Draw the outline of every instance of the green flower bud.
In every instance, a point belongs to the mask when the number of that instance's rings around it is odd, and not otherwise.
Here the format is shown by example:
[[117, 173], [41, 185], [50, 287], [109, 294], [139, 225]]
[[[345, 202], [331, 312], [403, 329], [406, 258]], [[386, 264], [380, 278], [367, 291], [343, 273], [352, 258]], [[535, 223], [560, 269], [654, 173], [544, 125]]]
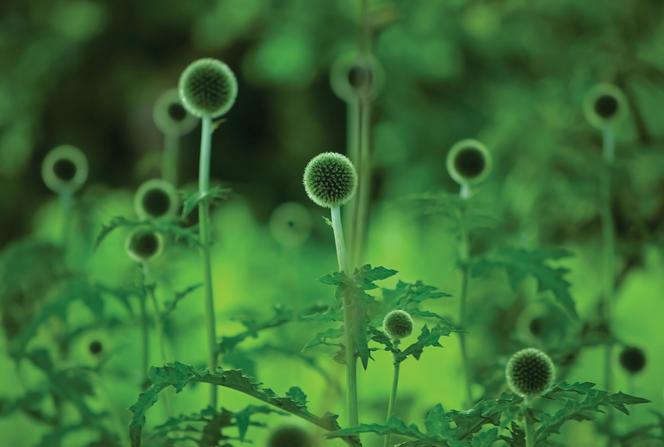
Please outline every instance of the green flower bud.
[[200, 118], [205, 117], [218, 117], [228, 112], [233, 105], [237, 96], [238, 87], [235, 76], [229, 67], [224, 63], [218, 60], [210, 58], [205, 58], [193, 62], [185, 69], [180, 78], [179, 85], [179, 94], [186, 109], [193, 115]]
[[383, 322], [383, 331], [391, 338], [397, 340], [408, 337], [412, 333], [414, 324], [413, 320], [408, 312], [401, 310], [393, 310], [386, 315]]
[[630, 374], [636, 374], [643, 370], [646, 364], [646, 357], [644, 351], [639, 348], [629, 346], [624, 348], [620, 354], [619, 359], [621, 366]]
[[279, 427], [272, 432], [267, 443], [268, 447], [313, 447], [313, 442], [310, 435], [306, 431], [299, 427], [294, 425], [285, 425], [280, 427]]
[[88, 176], [88, 162], [84, 153], [79, 149], [70, 145], [61, 145], [51, 150], [44, 159], [42, 165], [42, 177], [47, 187], [58, 194], [69, 193], [73, 193], [82, 187]]
[[179, 136], [184, 135], [192, 131], [197, 126], [197, 121], [195, 117], [189, 113], [182, 103], [177, 89], [166, 90], [155, 102], [153, 113], [153, 117], [155, 124], [159, 130], [165, 134]]
[[338, 97], [344, 101], [349, 102], [356, 100], [361, 95], [368, 95], [373, 98], [377, 95], [384, 85], [385, 75], [383, 68], [377, 59], [372, 56], [364, 56], [356, 54], [346, 54], [338, 59], [334, 64], [331, 71], [331, 85], [333, 90]]
[[292, 202], [288, 202], [278, 206], [273, 212], [270, 218], [269, 225], [270, 231], [277, 242], [284, 246], [291, 247], [300, 245], [306, 241], [311, 233], [312, 225], [312, 220], [310, 211], [303, 204]]
[[526, 398], [539, 396], [543, 394], [552, 386], [555, 379], [555, 367], [551, 359], [546, 353], [534, 348], [528, 348], [514, 353], [508, 362], [506, 369], [506, 377], [509, 388], [516, 394]]
[[332, 152], [326, 152], [318, 155], [309, 161], [305, 169], [303, 179], [305, 190], [310, 199], [319, 206], [330, 208], [341, 206], [350, 200], [354, 193], [357, 185], [357, 175], [354, 167], [350, 161], [346, 156]]
[[627, 112], [627, 102], [623, 93], [619, 88], [611, 84], [605, 83], [601, 83], [592, 88], [586, 96], [584, 103], [584, 112], [589, 123], [596, 128], [601, 129], [624, 118]]
[[163, 249], [163, 239], [160, 234], [152, 230], [144, 228], [140, 228], [133, 231], [128, 237], [126, 241], [125, 247], [128, 254], [131, 259], [137, 262], [147, 262], [152, 260], [159, 256]]
[[455, 181], [461, 185], [467, 185], [479, 183], [485, 179], [490, 173], [492, 166], [492, 160], [491, 155], [485, 145], [478, 141], [473, 139], [466, 139], [458, 142], [450, 149], [447, 158], [447, 169], [449, 174]]
[[152, 179], [143, 183], [137, 190], [134, 197], [134, 205], [137, 215], [142, 219], [156, 219], [169, 217], [173, 217], [177, 214], [179, 205], [179, 198], [176, 189], [170, 182], [160, 179]]

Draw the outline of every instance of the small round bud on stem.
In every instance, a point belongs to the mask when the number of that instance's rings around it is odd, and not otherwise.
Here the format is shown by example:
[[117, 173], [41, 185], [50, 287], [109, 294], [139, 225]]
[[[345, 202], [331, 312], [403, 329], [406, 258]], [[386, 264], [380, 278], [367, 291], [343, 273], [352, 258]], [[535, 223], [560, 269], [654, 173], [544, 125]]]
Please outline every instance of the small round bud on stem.
[[506, 377], [509, 388], [516, 394], [522, 397], [527, 398], [539, 396], [543, 394], [552, 386], [555, 379], [555, 367], [551, 359], [546, 353], [534, 348], [527, 348], [513, 354], [508, 363], [506, 369]]
[[332, 67], [331, 74], [331, 85], [333, 90], [338, 97], [344, 101], [349, 102], [356, 100], [359, 96], [363, 95], [373, 98], [379, 93], [383, 86], [385, 77], [384, 71], [378, 60], [372, 56], [364, 56], [357, 54], [346, 54], [338, 59]]
[[184, 106], [176, 89], [166, 90], [155, 102], [153, 113], [153, 117], [155, 124], [160, 131], [168, 135], [180, 136], [188, 133], [196, 127], [197, 121], [194, 116], [190, 114]]
[[61, 145], [51, 150], [44, 159], [42, 165], [42, 177], [47, 187], [53, 191], [59, 194], [67, 193], [71, 194], [81, 188], [87, 179], [88, 173], [88, 162], [84, 153], [79, 149], [70, 145]]
[[354, 193], [357, 185], [357, 173], [352, 163], [346, 156], [332, 152], [326, 152], [318, 155], [311, 160], [307, 165], [304, 172], [303, 181], [306, 193], [313, 202], [322, 207], [331, 208], [341, 206], [350, 200]]
[[125, 247], [128, 254], [131, 259], [137, 262], [147, 262], [152, 260], [159, 256], [163, 249], [163, 239], [160, 234], [150, 229], [140, 228], [133, 231], [127, 238]]
[[600, 130], [609, 125], [617, 122], [625, 116], [627, 112], [627, 102], [622, 91], [617, 87], [611, 84], [605, 83], [601, 83], [592, 88], [588, 93], [584, 102], [584, 112], [589, 123]]
[[134, 205], [137, 215], [142, 219], [155, 219], [173, 217], [177, 214], [179, 205], [179, 200], [177, 192], [175, 188], [170, 182], [160, 179], [152, 179], [145, 182], [137, 189], [134, 199]]
[[385, 333], [392, 339], [397, 340], [408, 337], [412, 333], [414, 324], [412, 317], [408, 312], [401, 310], [393, 310], [386, 315], [383, 322], [383, 328]]
[[476, 184], [484, 180], [490, 173], [492, 165], [492, 160], [491, 155], [485, 145], [478, 141], [473, 139], [466, 139], [458, 142], [451, 148], [447, 156], [446, 166], [449, 174], [459, 185], [467, 185]]
[[200, 118], [205, 117], [218, 117], [228, 112], [233, 105], [237, 96], [238, 88], [235, 76], [229, 67], [224, 63], [218, 60], [210, 58], [205, 58], [193, 62], [183, 72], [179, 81], [179, 94], [186, 109], [193, 115]]
[[298, 246], [305, 242], [311, 233], [312, 223], [311, 213], [304, 205], [294, 202], [288, 202], [280, 205], [273, 211], [270, 218], [269, 227], [272, 234], [276, 241], [282, 245], [288, 247]]
[[646, 357], [644, 351], [639, 348], [629, 346], [624, 348], [620, 354], [619, 359], [621, 366], [630, 374], [636, 374], [642, 371], [646, 364]]
[[274, 430], [271, 434], [268, 441], [268, 447], [313, 447], [313, 442], [310, 435], [306, 431], [299, 427], [294, 425], [285, 425]]

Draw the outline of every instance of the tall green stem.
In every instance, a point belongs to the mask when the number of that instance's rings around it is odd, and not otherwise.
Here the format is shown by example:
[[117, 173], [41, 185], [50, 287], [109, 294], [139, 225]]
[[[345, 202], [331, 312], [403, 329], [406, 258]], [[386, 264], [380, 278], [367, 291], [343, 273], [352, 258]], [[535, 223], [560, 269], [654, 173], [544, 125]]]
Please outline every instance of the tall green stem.
[[[208, 348], [208, 367], [211, 372], [215, 372], [217, 365], [215, 308], [214, 302], [210, 248], [210, 219], [209, 202], [205, 196], [209, 190], [210, 164], [211, 152], [212, 118], [207, 116], [202, 118], [202, 126], [199, 168], [199, 193], [202, 198], [199, 204], [199, 224], [200, 252], [204, 277], [205, 313]], [[210, 404], [213, 408], [217, 408], [217, 388], [211, 384], [210, 389]]]
[[[358, 405], [357, 378], [357, 358], [355, 354], [354, 344], [352, 330], [354, 316], [352, 298], [348, 293], [344, 298], [344, 334], [346, 373], [347, 391], [347, 403], [348, 425], [355, 426], [359, 424]], [[331, 217], [338, 263], [339, 271], [347, 273], [350, 271], [346, 254], [346, 249], [339, 206], [331, 209]]]
[[[359, 164], [358, 158], [359, 150], [359, 100], [355, 98], [347, 103], [347, 135], [346, 152], [353, 165], [357, 167]], [[355, 222], [355, 214], [357, 197], [354, 197], [347, 203], [345, 217], [345, 225], [350, 231], [350, 240], [354, 240]]]
[[[613, 343], [611, 339], [611, 327], [612, 323], [611, 310], [614, 293], [615, 249], [615, 229], [611, 205], [612, 199], [612, 171], [615, 155], [615, 147], [613, 135], [613, 129], [607, 125], [602, 131], [603, 143], [603, 163], [600, 180], [601, 221], [602, 229], [603, 261], [602, 278], [602, 319], [609, 335], [604, 352], [604, 375], [605, 389], [610, 392], [613, 387]], [[607, 414], [607, 427], [612, 427], [613, 413], [609, 410]], [[610, 434], [606, 445], [611, 446], [613, 442]]]
[[358, 127], [357, 162], [356, 166], [358, 171], [358, 187], [357, 196], [354, 204], [355, 208], [353, 213], [354, 219], [352, 238], [352, 265], [357, 266], [361, 264], [364, 251], [366, 244], [365, 235], [367, 230], [368, 218], [368, 211], [370, 198], [371, 176], [371, 161], [369, 136], [370, 130], [370, 114], [371, 110], [369, 92], [361, 92], [358, 101]]
[[61, 239], [61, 243], [64, 250], [66, 250], [68, 243], [70, 231], [73, 205], [74, 197], [72, 192], [63, 192], [59, 194], [61, 206], [62, 218]]
[[536, 439], [536, 433], [534, 427], [534, 422], [529, 408], [525, 413], [524, 418], [526, 447], [536, 447], [535, 437]]
[[[393, 416], [396, 403], [398, 388], [400, 369], [400, 362], [398, 362], [394, 354], [393, 378], [391, 391], [388, 403], [388, 407], [386, 419], [387, 424], [392, 416]], [[388, 432], [384, 439], [384, 447], [390, 447], [391, 436]], [[399, 346], [398, 345], [398, 341], [395, 341], [395, 347]]]
[[145, 282], [143, 284], [143, 290], [139, 299], [139, 309], [141, 321], [141, 366], [142, 382], [141, 386], [145, 386], [148, 377], [149, 359], [149, 344], [148, 319], [146, 302], [147, 300], [147, 292]]
[[[462, 204], [460, 215], [459, 254], [459, 262], [461, 274], [461, 283], [458, 318], [461, 329], [459, 336], [460, 349], [462, 360], [462, 366], [464, 371], [466, 398], [466, 405], [472, 406], [473, 402], [471, 386], [471, 378], [469, 361], [467, 349], [466, 338], [467, 310], [467, 301], [469, 278], [469, 264], [470, 260], [469, 249], [469, 236], [465, 220], [465, 204]], [[461, 196], [465, 199], [464, 189], [462, 188]]]
[[164, 151], [162, 161], [162, 177], [174, 185], [177, 185], [178, 179], [179, 146], [179, 136], [172, 134], [165, 134]]

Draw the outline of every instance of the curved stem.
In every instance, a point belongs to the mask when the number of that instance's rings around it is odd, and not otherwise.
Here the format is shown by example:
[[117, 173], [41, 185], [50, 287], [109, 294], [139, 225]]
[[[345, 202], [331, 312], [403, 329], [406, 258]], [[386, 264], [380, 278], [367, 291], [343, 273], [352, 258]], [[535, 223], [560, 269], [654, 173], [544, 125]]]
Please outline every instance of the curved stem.
[[[388, 407], [386, 419], [386, 425], [394, 413], [394, 409], [396, 405], [399, 378], [400, 368], [400, 362], [398, 362], [395, 354], [394, 359], [393, 378], [391, 391], [388, 403]], [[391, 440], [391, 434], [388, 433], [384, 439], [384, 447], [389, 447]], [[397, 345], [396, 341], [394, 345]]]
[[[199, 169], [199, 192], [202, 198], [199, 204], [199, 235], [201, 247], [200, 252], [204, 277], [205, 313], [208, 348], [208, 367], [211, 372], [215, 372], [217, 365], [216, 338], [216, 328], [214, 298], [212, 280], [212, 273], [210, 249], [210, 219], [209, 202], [205, 196], [209, 189], [210, 165], [211, 152], [212, 118], [203, 116], [201, 139]], [[217, 387], [210, 386], [210, 404], [213, 408], [217, 408]]]
[[473, 403], [471, 384], [471, 378], [469, 361], [466, 342], [466, 332], [467, 301], [469, 278], [469, 237], [465, 222], [465, 212], [463, 207], [460, 214], [459, 256], [461, 276], [461, 283], [459, 307], [458, 321], [461, 328], [459, 335], [460, 350], [462, 359], [462, 366], [464, 371], [466, 400], [466, 404], [470, 407]]
[[[603, 323], [606, 327], [609, 335], [604, 352], [604, 375], [605, 389], [610, 392], [613, 387], [613, 343], [611, 339], [611, 311], [614, 294], [615, 248], [615, 229], [611, 205], [612, 197], [612, 169], [615, 155], [615, 148], [612, 128], [608, 126], [603, 129], [602, 135], [603, 139], [603, 163], [600, 180], [600, 192], [603, 260], [602, 277], [602, 301], [601, 306]], [[610, 408], [607, 413], [607, 423], [609, 427], [612, 425], [613, 415]], [[613, 444], [610, 436], [607, 443], [608, 447]]]
[[174, 185], [177, 185], [178, 179], [179, 148], [179, 136], [172, 134], [164, 134], [164, 151], [162, 159], [162, 177]]
[[[355, 353], [352, 329], [354, 325], [353, 305], [351, 295], [347, 294], [344, 298], [344, 335], [345, 351], [347, 394], [347, 404], [348, 426], [355, 426], [359, 424], [358, 405], [357, 380], [357, 358]], [[335, 241], [339, 271], [347, 273], [349, 272], [348, 262], [339, 207], [333, 207], [331, 211], [332, 224]]]

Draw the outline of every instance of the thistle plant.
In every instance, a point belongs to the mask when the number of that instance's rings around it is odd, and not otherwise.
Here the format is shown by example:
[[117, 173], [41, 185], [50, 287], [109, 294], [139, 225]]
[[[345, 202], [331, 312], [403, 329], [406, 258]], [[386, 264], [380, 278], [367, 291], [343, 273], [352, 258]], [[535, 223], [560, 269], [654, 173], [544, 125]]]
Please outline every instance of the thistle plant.
[[[383, 324], [383, 330], [392, 340], [393, 345], [395, 349], [393, 353], [393, 374], [392, 385], [389, 399], [386, 420], [388, 424], [394, 413], [394, 409], [396, 405], [401, 361], [398, 358], [398, 348], [401, 340], [411, 335], [414, 325], [412, 317], [408, 312], [401, 310], [393, 310], [386, 315]], [[390, 447], [391, 436], [388, 432], [384, 439], [384, 447]]]
[[[217, 366], [215, 308], [212, 280], [212, 271], [210, 251], [210, 208], [209, 204], [211, 141], [213, 131], [212, 120], [223, 115], [231, 109], [237, 96], [237, 82], [234, 74], [226, 64], [218, 60], [207, 58], [198, 60], [190, 64], [181, 75], [179, 83], [179, 93], [183, 104], [190, 113], [202, 120], [200, 151], [198, 203], [199, 215], [199, 235], [201, 247], [200, 251], [204, 278], [205, 308], [208, 348], [208, 368], [213, 372]], [[217, 388], [210, 386], [210, 404], [214, 409], [217, 405]]]
[[135, 194], [134, 199], [134, 205], [135, 211], [139, 218], [144, 219], [153, 219], [172, 218], [176, 216], [179, 208], [179, 200], [177, 191], [171, 182], [160, 179], [151, 179], [140, 185]]
[[43, 160], [41, 170], [42, 178], [47, 187], [57, 194], [60, 201], [61, 210], [63, 217], [63, 221], [61, 235], [61, 241], [63, 246], [67, 245], [74, 195], [86, 182], [88, 175], [88, 163], [87, 158], [83, 152], [76, 147], [69, 145], [62, 145], [56, 147], [49, 152]]
[[526, 447], [535, 447], [534, 417], [529, 409], [535, 399], [541, 396], [551, 388], [555, 379], [555, 366], [547, 354], [537, 349], [527, 348], [513, 354], [507, 364], [505, 373], [508, 386], [514, 393], [523, 398]]
[[461, 274], [461, 289], [459, 295], [458, 323], [463, 329], [459, 334], [460, 348], [465, 379], [466, 400], [469, 405], [473, 403], [471, 384], [471, 374], [466, 343], [467, 303], [470, 261], [470, 237], [465, 220], [466, 208], [466, 202], [471, 196], [471, 187], [480, 183], [491, 173], [492, 161], [490, 153], [484, 144], [474, 139], [465, 139], [454, 144], [448, 153], [446, 161], [447, 170], [451, 178], [459, 184], [460, 188], [459, 196], [462, 201], [459, 207], [458, 261]]
[[179, 174], [178, 170], [180, 153], [179, 149], [180, 145], [180, 139], [195, 128], [197, 121], [187, 110], [182, 103], [177, 89], [171, 89], [164, 92], [156, 101], [153, 110], [153, 117], [156, 127], [161, 131], [164, 136], [164, 150], [162, 158], [162, 177], [174, 185], [178, 184]]
[[[340, 207], [349, 201], [355, 192], [357, 185], [357, 174], [353, 165], [348, 158], [338, 153], [326, 152], [318, 155], [309, 161], [304, 171], [303, 181], [305, 190], [310, 199], [319, 206], [331, 209], [331, 220], [335, 243], [339, 271], [346, 274], [351, 273], [340, 213]], [[344, 312], [344, 328], [348, 423], [355, 426], [358, 422], [357, 373], [357, 359], [354, 347], [352, 330], [357, 326], [353, 312], [354, 306], [351, 294], [346, 294], [343, 304]]]

